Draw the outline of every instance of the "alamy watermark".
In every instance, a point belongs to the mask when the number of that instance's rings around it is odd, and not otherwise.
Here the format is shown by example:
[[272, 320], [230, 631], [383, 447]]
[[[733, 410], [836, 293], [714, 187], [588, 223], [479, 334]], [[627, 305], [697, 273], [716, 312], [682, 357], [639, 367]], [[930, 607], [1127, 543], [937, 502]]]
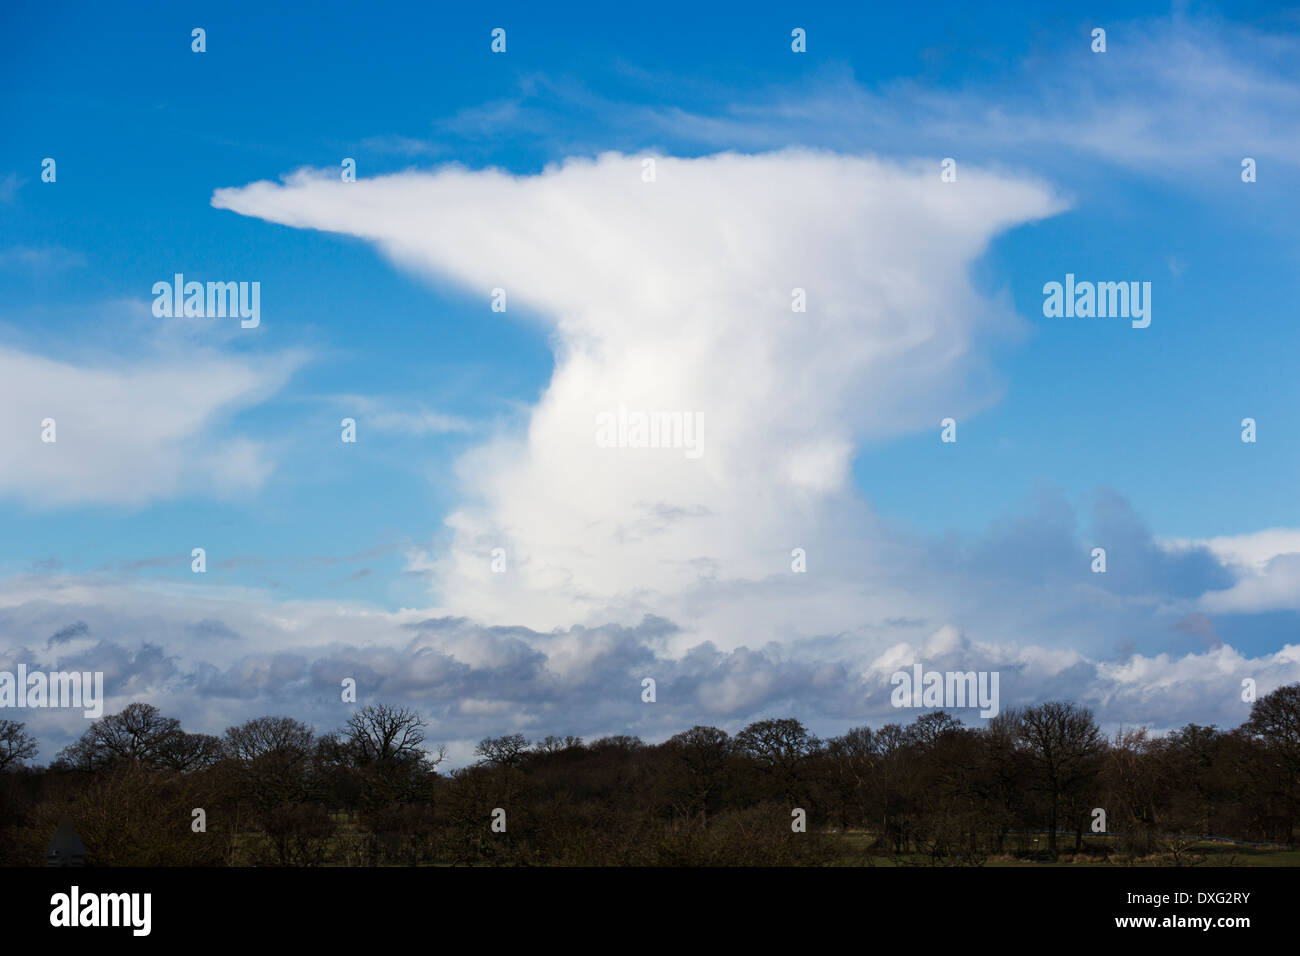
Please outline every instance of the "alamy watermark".
[[103, 672], [28, 672], [26, 664], [18, 664], [16, 672], [0, 671], [0, 708], [82, 708], [84, 717], [97, 719], [103, 714]]
[[631, 410], [621, 402], [616, 412], [597, 413], [595, 439], [598, 448], [666, 448], [683, 449], [686, 459], [699, 459], [703, 452], [703, 414], [698, 412], [678, 412]]
[[1105, 318], [1109, 317], [1130, 318], [1132, 328], [1147, 328], [1151, 321], [1151, 282], [1076, 282], [1074, 273], [1066, 273], [1064, 284], [1052, 280], [1043, 286], [1044, 301], [1042, 314], [1046, 317], [1088, 318], [1092, 317]]
[[889, 681], [895, 687], [891, 694], [891, 704], [897, 708], [934, 708], [955, 709], [979, 707], [981, 718], [995, 717], [999, 711], [999, 690], [1000, 674], [996, 671], [941, 672], [924, 670], [922, 664], [916, 663], [910, 671], [896, 671]]
[[147, 892], [114, 893], [108, 892], [81, 892], [79, 886], [73, 884], [67, 893], [57, 893], [51, 896], [50, 925], [57, 928], [96, 927], [129, 927], [135, 937], [149, 936], [151, 930], [152, 895]]
[[260, 323], [260, 281], [212, 282], [184, 281], [183, 274], [175, 274], [173, 282], [161, 281], [154, 283], [151, 293], [156, 297], [152, 308], [155, 317], [198, 317], [203, 318], [240, 317], [242, 328], [257, 328]]

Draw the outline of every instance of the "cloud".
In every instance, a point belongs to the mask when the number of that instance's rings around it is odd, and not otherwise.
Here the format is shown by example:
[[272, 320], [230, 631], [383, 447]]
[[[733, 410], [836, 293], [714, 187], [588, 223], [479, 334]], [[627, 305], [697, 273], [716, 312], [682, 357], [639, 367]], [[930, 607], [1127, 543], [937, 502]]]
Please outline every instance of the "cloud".
[[[1063, 648], [1104, 660], [1117, 650], [1204, 647], [1202, 632], [1187, 629], [1189, 614], [1244, 606], [1232, 601], [1243, 575], [1203, 543], [1159, 543], [1123, 498], [1104, 489], [1094, 496], [1086, 534], [1069, 502], [1047, 490], [1027, 511], [1000, 519], [984, 535], [927, 538], [881, 523], [847, 480], [848, 463], [859, 446], [975, 413], [999, 393], [981, 358], [981, 340], [1018, 322], [970, 289], [969, 268], [998, 232], [1056, 212], [1063, 204], [1034, 180], [968, 169], [954, 191], [928, 166], [806, 151], [682, 160], [657, 156], [655, 182], [643, 182], [641, 158], [613, 154], [556, 165], [531, 178], [454, 167], [343, 184], [309, 173], [214, 194], [213, 205], [277, 222], [368, 237], [404, 268], [472, 289], [506, 288], [512, 303], [551, 325], [556, 372], [522, 432], [487, 439], [459, 460], [464, 502], [448, 516], [449, 541], [412, 560], [412, 568], [430, 575], [442, 614], [540, 630], [634, 626], [653, 616], [678, 623], [654, 639], [657, 651], [683, 660], [707, 645], [726, 655], [777, 645], [795, 668], [816, 648], [829, 667], [881, 650], [908, 628], [955, 626], [984, 644]], [[699, 459], [670, 448], [603, 448], [594, 438], [598, 415], [620, 407], [675, 410], [701, 416], [704, 440]], [[731, 677], [716, 688], [727, 700], [751, 700], [763, 681]], [[1107, 547], [1109, 573], [1090, 574], [1090, 549]], [[790, 311], [793, 288], [807, 292], [808, 312]], [[807, 571], [793, 572], [794, 549], [802, 549]]]
[[[166, 586], [146, 588], [92, 577], [41, 578], [0, 583], [0, 629], [11, 638], [0, 652], [0, 669], [104, 671], [107, 714], [135, 700], [147, 700], [181, 719], [187, 730], [214, 733], [257, 714], [288, 712], [324, 731], [344, 724], [352, 706], [341, 701], [341, 681], [356, 679], [360, 703], [379, 701], [416, 707], [430, 723], [430, 740], [451, 743], [454, 764], [469, 763], [474, 743], [484, 736], [517, 731], [536, 738], [551, 733], [597, 736], [626, 732], [657, 741], [700, 721], [735, 730], [757, 718], [793, 714], [824, 736], [865, 724], [908, 723], [920, 712], [892, 707], [890, 676], [919, 662], [929, 670], [993, 670], [999, 672], [1001, 708], [1066, 698], [1092, 708], [1106, 729], [1143, 724], [1165, 731], [1190, 721], [1236, 726], [1249, 714], [1239, 695], [1242, 678], [1254, 678], [1260, 695], [1300, 677], [1300, 644], [1250, 656], [1225, 643], [1108, 661], [1072, 648], [1018, 640], [983, 641], [952, 625], [900, 631], [848, 650], [834, 641], [762, 642], [726, 651], [705, 640], [680, 655], [669, 650], [669, 639], [684, 632], [679, 623], [651, 615], [633, 625], [576, 626], [550, 631], [488, 625], [463, 617], [429, 617], [418, 611], [385, 612], [338, 600], [283, 602], [251, 590]], [[41, 740], [46, 759], [86, 728], [81, 712], [33, 711], [18, 715]], [[50, 643], [43, 638], [71, 614], [97, 623], [66, 642]], [[656, 679], [655, 706], [641, 702], [641, 679]], [[962, 711], [967, 723], [978, 723], [974, 711]]]
[[[0, 346], [0, 405], [8, 411], [0, 421], [0, 446], [7, 452], [0, 462], [0, 495], [38, 506], [51, 507], [90, 503], [138, 506], [153, 500], [198, 493], [227, 496], [258, 488], [274, 467], [270, 451], [263, 443], [223, 431], [223, 424], [236, 413], [261, 402], [279, 390], [304, 359], [299, 355], [243, 357], [208, 348], [171, 349], [143, 357], [81, 360]], [[54, 420], [54, 443], [42, 441], [46, 419]]]
[[1263, 570], [1246, 575], [1228, 590], [1206, 595], [1201, 601], [1201, 607], [1210, 612], [1239, 612], [1256, 613], [1279, 610], [1300, 610], [1300, 554], [1285, 554], [1271, 559]]
[[473, 423], [461, 417], [431, 410], [419, 404], [414, 407], [398, 407], [392, 400], [352, 394], [344, 394], [330, 397], [333, 403], [358, 418], [358, 426], [367, 429], [418, 436], [472, 432], [475, 428]]
[[[1111, 53], [1095, 58], [1081, 40], [1049, 83], [1028, 64], [988, 84], [940, 92], [909, 81], [872, 91], [841, 70], [710, 111], [608, 101], [571, 85], [529, 76], [520, 94], [435, 124], [441, 134], [471, 140], [521, 131], [555, 145], [576, 102], [598, 121], [591, 139], [638, 149], [650, 143], [770, 150], [797, 142], [829, 147], [681, 158], [654, 153], [571, 159], [532, 177], [454, 167], [339, 183], [336, 169], [215, 191], [212, 206], [268, 221], [367, 239], [401, 267], [479, 295], [506, 288], [511, 312], [549, 327], [556, 372], [522, 428], [484, 438], [458, 462], [462, 501], [447, 519], [447, 538], [411, 559], [434, 588], [431, 608], [388, 613], [356, 603], [272, 601], [262, 592], [153, 586], [49, 573], [0, 585], [0, 625], [31, 658], [105, 664], [116, 705], [147, 698], [209, 733], [254, 714], [282, 710], [331, 728], [346, 718], [338, 681], [357, 678], [363, 699], [413, 704], [434, 720], [431, 732], [465, 762], [477, 737], [498, 733], [640, 733], [653, 740], [703, 720], [734, 728], [753, 718], [791, 712], [823, 732], [915, 716], [888, 707], [888, 674], [915, 661], [936, 669], [999, 670], [1005, 706], [1053, 698], [1077, 699], [1114, 724], [1240, 723], [1240, 679], [1254, 677], [1262, 693], [1300, 677], [1297, 645], [1250, 653], [1237, 646], [1222, 616], [1297, 608], [1300, 551], [1287, 528], [1238, 539], [1158, 541], [1122, 498], [1103, 490], [1083, 513], [1050, 490], [979, 535], [924, 536], [879, 520], [848, 478], [857, 448], [977, 413], [1000, 397], [983, 343], [1023, 329], [1015, 315], [971, 288], [969, 272], [997, 236], [1063, 210], [1062, 198], [1032, 175], [962, 162], [959, 183], [940, 184], [934, 159], [960, 141], [970, 153], [1049, 169], [1062, 156], [1158, 175], [1217, 175], [1247, 139], [1255, 156], [1292, 167], [1296, 163], [1294, 40], [1177, 19], [1110, 29]], [[679, 449], [603, 448], [593, 439], [598, 415], [623, 407], [701, 416], [704, 454], [692, 459]], [[276, 376], [251, 376], [146, 444], [176, 453], [195, 434], [222, 441], [212, 422], [275, 388]], [[375, 429], [420, 434], [470, 430], [470, 424], [423, 407], [374, 401], [363, 409]], [[884, 145], [932, 159], [890, 162], [860, 152]], [[417, 140], [373, 144], [410, 156], [435, 154]], [[1092, 544], [1108, 548], [1108, 574], [1089, 573]], [[659, 682], [655, 708], [639, 702], [643, 676]], [[47, 640], [74, 620], [92, 626], [63, 642]], [[168, 389], [155, 386], [129, 408], [153, 408]], [[807, 291], [808, 311], [791, 312], [793, 288]], [[807, 572], [792, 571], [792, 549], [805, 552]], [[643, 158], [655, 159], [655, 182], [642, 181]], [[64, 361], [77, 374], [105, 370]]]
[[46, 643], [47, 648], [62, 643], [66, 643], [85, 636], [89, 631], [88, 625], [83, 621], [78, 621], [61, 629], [49, 637]]
[[429, 142], [410, 137], [395, 135], [369, 137], [359, 144], [363, 149], [380, 154], [407, 157], [430, 156], [438, 155], [447, 152], [445, 147]]
[[38, 246], [16, 246], [0, 249], [0, 268], [9, 268], [48, 273], [83, 267], [86, 265], [86, 259], [81, 253], [56, 245]]
[[[1086, 528], [1062, 495], [1046, 488], [1025, 511], [996, 520], [984, 534], [925, 537], [880, 522], [847, 481], [847, 462], [859, 445], [974, 413], [998, 394], [979, 357], [982, 338], [1017, 323], [970, 289], [966, 274], [994, 235], [1062, 208], [1050, 191], [1027, 178], [965, 170], [962, 190], [946, 192], [932, 167], [801, 150], [754, 156], [657, 157], [655, 183], [642, 182], [640, 158], [614, 154], [557, 165], [532, 178], [451, 168], [340, 185], [304, 171], [285, 182], [218, 191], [213, 204], [267, 220], [367, 237], [404, 268], [472, 289], [506, 288], [512, 304], [550, 324], [556, 372], [521, 434], [488, 439], [461, 458], [465, 503], [449, 516], [450, 542], [415, 561], [445, 597], [426, 633], [428, 668], [489, 709], [496, 725], [530, 729], [553, 715], [571, 733], [574, 706], [625, 731], [650, 728], [621, 697], [645, 675], [670, 688], [652, 721], [655, 728], [704, 720], [728, 723], [788, 710], [824, 727], [886, 718], [887, 676], [903, 664], [1002, 672], [1007, 705], [1058, 697], [1093, 705], [1111, 723], [1241, 720], [1240, 678], [1264, 673], [1275, 685], [1300, 677], [1294, 648], [1249, 657], [1221, 639], [1203, 607], [1242, 586], [1242, 571], [1203, 543], [1160, 543], [1121, 496], [1103, 489], [1092, 497]], [[596, 415], [619, 406], [699, 412], [704, 421], [704, 453], [695, 461], [675, 449], [603, 448], [593, 439]], [[367, 655], [367, 679], [385, 682], [401, 657]], [[1093, 543], [1108, 548], [1108, 573], [1089, 570]], [[791, 312], [791, 288], [807, 291], [808, 312]], [[807, 571], [792, 572], [792, 549], [804, 549]], [[490, 692], [472, 675], [495, 667]], [[502, 574], [491, 571], [494, 547], [506, 555]]]
[[1172, 551], [1181, 551], [1198, 548], [1208, 549], [1225, 563], [1260, 572], [1264, 571], [1273, 558], [1278, 556], [1300, 554], [1300, 528], [1269, 528], [1246, 534], [1221, 536], [1197, 539], [1173, 538], [1162, 539], [1161, 545]]
[[1242, 613], [1257, 614], [1272, 611], [1300, 611], [1300, 528], [1268, 528], [1253, 533], [1196, 539], [1163, 539], [1160, 546], [1175, 554], [1184, 554], [1196, 549], [1212, 554], [1235, 573], [1231, 587], [1205, 594], [1198, 603], [1202, 610], [1212, 613]]
[[521, 104], [519, 99], [505, 99], [491, 102], [459, 111], [453, 116], [445, 120], [438, 121], [435, 125], [440, 131], [446, 131], [465, 136], [487, 136], [498, 135], [504, 130], [518, 132], [521, 124]]
[[1009, 59], [996, 70], [964, 68], [961, 86], [902, 77], [877, 85], [862, 83], [847, 64], [828, 61], [799, 80], [740, 93], [732, 86], [622, 66], [619, 76], [643, 87], [639, 99], [614, 98], [567, 75], [522, 75], [517, 94], [434, 121], [442, 136], [460, 136], [463, 150], [525, 133], [529, 143], [543, 142], [552, 153], [589, 152], [592, 142], [629, 151], [668, 146], [676, 151], [773, 150], [797, 144], [848, 152], [885, 150], [938, 157], [961, 154], [1056, 169], [1064, 162], [1098, 162], [1177, 182], [1232, 181], [1241, 157], [1250, 155], [1269, 167], [1294, 168], [1300, 160], [1300, 88], [1292, 65], [1300, 58], [1300, 36], [1207, 17], [1177, 14], [1169, 17], [1109, 22], [1107, 53], [1093, 54], [1088, 30], [1063, 30], [1019, 60]]
[[[482, 443], [459, 462], [467, 503], [448, 518], [453, 544], [427, 564], [452, 613], [543, 628], [618, 621], [627, 626], [652, 613], [682, 617], [700, 580], [716, 576], [712, 590], [788, 571], [792, 547], [812, 548], [824, 576], [836, 563], [846, 527], [874, 538], [873, 520], [846, 484], [855, 445], [938, 424], [943, 415], [971, 413], [997, 397], [976, 347], [980, 337], [1018, 329], [1019, 320], [971, 289], [968, 268], [1000, 231], [1058, 212], [1064, 205], [1036, 181], [968, 169], [959, 184], [942, 184], [933, 166], [795, 150], [752, 156], [725, 154], [691, 160], [657, 156], [655, 182], [642, 181], [642, 158], [613, 154], [559, 164], [532, 178], [450, 167], [428, 174], [410, 172], [344, 184], [311, 172], [214, 193], [213, 206], [290, 225], [345, 233], [372, 240], [397, 264], [482, 293], [504, 287], [511, 307], [550, 324], [557, 368], [524, 433]], [[696, 460], [677, 449], [598, 448], [594, 430], [599, 415], [622, 407], [695, 415], [703, 422], [703, 454]], [[796, 595], [789, 586], [771, 590], [787, 607], [776, 618], [807, 633], [841, 626], [842, 602], [809, 616], [815, 585]], [[712, 636], [728, 649], [739, 645], [752, 622], [741, 612]], [[490, 573], [491, 553], [504, 547], [510, 573]], [[794, 288], [807, 291], [807, 312], [791, 311]], [[861, 562], [845, 557], [841, 570], [856, 573]]]
[[222, 621], [214, 619], [204, 619], [191, 625], [188, 632], [198, 641], [205, 641], [214, 639], [221, 640], [236, 640], [240, 637]]

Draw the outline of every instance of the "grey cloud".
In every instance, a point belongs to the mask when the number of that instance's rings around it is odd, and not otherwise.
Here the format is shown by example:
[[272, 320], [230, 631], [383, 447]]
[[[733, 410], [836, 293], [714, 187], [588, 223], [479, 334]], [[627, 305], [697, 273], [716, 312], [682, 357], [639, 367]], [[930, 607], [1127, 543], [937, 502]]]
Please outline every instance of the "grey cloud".
[[62, 643], [67, 643], [79, 637], [85, 636], [89, 631], [88, 625], [83, 621], [78, 621], [61, 629], [49, 637], [46, 643], [47, 648]]

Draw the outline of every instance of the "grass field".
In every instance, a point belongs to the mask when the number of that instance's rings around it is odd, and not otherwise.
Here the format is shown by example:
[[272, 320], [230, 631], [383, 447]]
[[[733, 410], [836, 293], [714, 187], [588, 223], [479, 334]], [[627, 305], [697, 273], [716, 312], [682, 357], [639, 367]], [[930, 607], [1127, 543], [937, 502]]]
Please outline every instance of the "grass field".
[[[1060, 834], [1058, 856], [1054, 859], [1047, 854], [1045, 834], [1011, 834], [1006, 841], [1006, 852], [996, 854], [932, 856], [921, 852], [894, 854], [882, 851], [876, 832], [852, 829], [844, 831], [823, 831], [815, 837], [824, 842], [825, 854], [818, 857], [831, 866], [902, 867], [1117, 867], [1192, 867], [1239, 866], [1300, 867], [1300, 847], [1242, 845], [1219, 840], [1184, 838], [1162, 838], [1150, 854], [1128, 853], [1117, 836], [1088, 834], [1079, 853], [1074, 852], [1074, 834]], [[371, 837], [344, 814], [330, 814], [337, 828], [329, 838], [317, 844], [317, 866], [364, 866], [374, 862]], [[266, 855], [262, 836], [255, 832], [241, 833], [234, 840], [234, 865], [275, 865]], [[384, 855], [382, 865], [450, 865], [442, 853], [435, 853], [401, 864]], [[393, 834], [378, 839], [391, 845], [410, 837]]]
[[1058, 842], [1059, 856], [1054, 860], [1047, 855], [1045, 835], [1021, 838], [1024, 848], [969, 861], [959, 857], [946, 857], [936, 861], [927, 854], [917, 853], [896, 855], [880, 853], [876, 846], [876, 835], [870, 832], [850, 830], [836, 836], [844, 841], [844, 852], [835, 865], [895, 866], [976, 865], [995, 867], [1143, 866], [1152, 867], [1177, 866], [1255, 866], [1300, 867], [1300, 847], [1249, 846], [1216, 840], [1162, 840], [1155, 853], [1144, 856], [1131, 856], [1121, 851], [1117, 837], [1090, 835], [1084, 838], [1082, 853], [1074, 853], [1074, 835], [1062, 834]]

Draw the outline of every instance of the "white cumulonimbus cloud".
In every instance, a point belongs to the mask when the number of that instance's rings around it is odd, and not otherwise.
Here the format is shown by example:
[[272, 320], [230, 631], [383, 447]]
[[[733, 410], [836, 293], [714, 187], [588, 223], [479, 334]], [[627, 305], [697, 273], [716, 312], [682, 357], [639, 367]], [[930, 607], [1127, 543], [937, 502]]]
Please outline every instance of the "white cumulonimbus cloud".
[[[372, 241], [397, 263], [482, 297], [487, 322], [492, 289], [505, 289], [509, 308], [540, 317], [552, 330], [556, 368], [524, 431], [483, 444], [460, 460], [464, 502], [449, 517], [451, 544], [426, 559], [444, 610], [487, 622], [550, 628], [615, 621], [631, 625], [650, 612], [684, 624], [685, 632], [667, 640], [683, 651], [705, 636], [726, 647], [840, 631], [862, 615], [900, 613], [898, 602], [864, 592], [865, 578], [889, 556], [868, 509], [851, 487], [848, 470], [857, 444], [919, 429], [938, 430], [941, 418], [971, 414], [997, 396], [975, 344], [981, 334], [1014, 330], [1019, 320], [971, 287], [970, 267], [999, 232], [1057, 213], [1065, 206], [1049, 188], [1031, 179], [962, 167], [957, 183], [941, 182], [939, 161], [904, 163], [789, 149], [761, 155], [723, 154], [694, 159], [609, 155], [567, 161], [530, 177], [452, 167], [342, 183], [336, 175], [309, 172], [214, 193], [213, 206], [287, 225], [343, 233]], [[621, 411], [679, 413], [697, 426], [698, 455], [681, 448], [601, 447], [596, 423]], [[809, 572], [791, 572], [794, 548], [806, 550]], [[491, 571], [494, 548], [504, 549], [506, 573]], [[806, 312], [792, 309], [797, 288], [806, 295]], [[642, 175], [653, 158], [654, 182]]]

